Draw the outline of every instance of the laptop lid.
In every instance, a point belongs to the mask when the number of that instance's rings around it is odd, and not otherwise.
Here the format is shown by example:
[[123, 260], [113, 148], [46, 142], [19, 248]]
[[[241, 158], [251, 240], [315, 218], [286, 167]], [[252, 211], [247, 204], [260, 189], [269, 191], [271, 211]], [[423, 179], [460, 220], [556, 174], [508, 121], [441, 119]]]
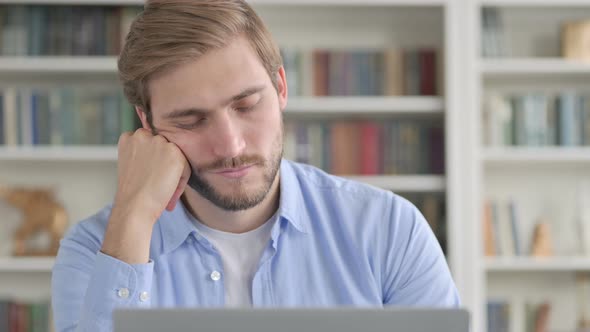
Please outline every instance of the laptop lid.
[[334, 309], [176, 309], [118, 309], [114, 311], [114, 332], [182, 332], [186, 331], [205, 332], [278, 332], [381, 332], [385, 331], [398, 332], [468, 332], [469, 326], [469, 315], [467, 311], [462, 309], [417, 309], [411, 308], [359, 309], [346, 308]]

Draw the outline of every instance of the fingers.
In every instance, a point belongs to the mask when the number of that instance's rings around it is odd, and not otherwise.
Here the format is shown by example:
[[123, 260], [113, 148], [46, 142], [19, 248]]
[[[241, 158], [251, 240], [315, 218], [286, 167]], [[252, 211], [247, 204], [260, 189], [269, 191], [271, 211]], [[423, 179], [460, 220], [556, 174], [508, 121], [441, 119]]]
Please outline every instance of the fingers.
[[166, 210], [171, 211], [175, 208], [177, 203], [180, 198], [181, 195], [183, 194], [187, 184], [190, 174], [189, 176], [185, 176], [181, 177], [180, 181], [171, 199], [168, 203], [166, 207]]
[[175, 208], [177, 203], [181, 196], [184, 192], [192, 171], [189, 164], [185, 158], [183, 173], [179, 181], [179, 183], [173, 195], [167, 205], [165, 210], [171, 211]]

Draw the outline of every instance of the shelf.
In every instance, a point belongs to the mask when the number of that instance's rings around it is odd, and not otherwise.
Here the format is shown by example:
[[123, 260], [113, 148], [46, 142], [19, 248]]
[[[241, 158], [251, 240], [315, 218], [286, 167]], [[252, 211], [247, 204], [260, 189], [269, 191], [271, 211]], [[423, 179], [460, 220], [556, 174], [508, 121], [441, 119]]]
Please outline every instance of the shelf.
[[0, 57], [0, 73], [7, 73], [20, 74], [33, 73], [37, 74], [48, 73], [56, 73], [60, 74], [67, 73], [106, 73], [117, 74], [117, 58], [109, 56], [44, 56], [42, 57]]
[[51, 272], [53, 266], [55, 261], [55, 257], [26, 257], [20, 258], [8, 257], [0, 258], [0, 272]]
[[516, 272], [539, 271], [590, 271], [590, 258], [582, 257], [554, 257], [542, 258], [520, 257], [516, 257], [514, 258], [486, 258], [485, 265], [485, 269], [489, 272]]
[[372, 115], [379, 114], [443, 114], [444, 110], [444, 98], [436, 97], [408, 96], [392, 97], [381, 97], [377, 96], [371, 97], [346, 97], [291, 97], [289, 98], [286, 112], [290, 115], [296, 115], [300, 114], [311, 115], [334, 115], [351, 114], [360, 115], [368, 113]]
[[445, 176], [429, 175], [380, 175], [378, 176], [346, 176], [346, 178], [368, 184], [385, 189], [392, 190], [398, 192], [441, 192], [445, 190]]
[[508, 59], [482, 59], [480, 69], [483, 75], [520, 75], [524, 74], [535, 75], [558, 74], [590, 74], [590, 63], [588, 63], [560, 58], [512, 58]]
[[38, 147], [0, 147], [0, 161], [117, 161], [117, 147], [113, 146], [71, 146], [66, 147], [56, 146], [42, 146]]
[[[48, 147], [4, 147], [0, 148], [0, 161], [89, 161], [93, 162], [100, 161], [112, 162], [117, 161], [117, 148], [113, 146], [78, 146], [64, 147], [50, 146]], [[445, 181], [444, 176], [428, 175], [414, 175], [410, 176], [392, 175], [381, 175], [377, 176], [360, 176], [350, 177], [352, 179], [376, 186], [389, 189], [394, 189], [398, 191], [444, 191], [445, 187]]]
[[[391, 5], [402, 6], [440, 6], [445, 4], [450, 0], [247, 0], [251, 5], [332, 5], [343, 6], [347, 5], [362, 6], [368, 6], [372, 5], [377, 6]], [[143, 6], [145, 0], [0, 0], [0, 4], [49, 4], [72, 5], [130, 5]]]
[[586, 163], [590, 162], [590, 147], [557, 147], [535, 148], [522, 147], [518, 148], [488, 148], [483, 151], [482, 160], [489, 164], [522, 163], [543, 163], [548, 164], [553, 163], [557, 164], [564, 163]]
[[586, 7], [590, 5], [590, 1], [589, 3], [588, 0], [480, 0], [480, 4], [484, 6], [507, 6], [518, 7], [523, 6], [546, 7], [570, 7], [575, 6]]

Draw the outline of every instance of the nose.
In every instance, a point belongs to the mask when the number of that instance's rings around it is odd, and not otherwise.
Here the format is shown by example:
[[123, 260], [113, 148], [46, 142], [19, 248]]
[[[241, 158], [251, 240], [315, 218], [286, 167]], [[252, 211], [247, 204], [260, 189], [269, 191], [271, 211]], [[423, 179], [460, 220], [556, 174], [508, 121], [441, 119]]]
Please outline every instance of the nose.
[[232, 116], [225, 113], [217, 122], [213, 129], [211, 136], [213, 151], [216, 157], [224, 159], [236, 157], [243, 153], [246, 145], [237, 119], [232, 118]]

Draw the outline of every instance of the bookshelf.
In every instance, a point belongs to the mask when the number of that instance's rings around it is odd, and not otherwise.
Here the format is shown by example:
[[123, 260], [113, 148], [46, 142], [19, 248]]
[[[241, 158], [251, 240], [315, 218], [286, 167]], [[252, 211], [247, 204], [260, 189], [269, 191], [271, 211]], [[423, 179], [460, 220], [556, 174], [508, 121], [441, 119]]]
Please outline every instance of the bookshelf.
[[[445, 172], [441, 174], [346, 174], [350, 178], [408, 195], [433, 195], [442, 199], [445, 207], [447, 258], [465, 306], [471, 309], [474, 330], [480, 330], [482, 312], [476, 304], [482, 303], [477, 286], [481, 280], [474, 272], [480, 263], [475, 255], [475, 244], [465, 240], [471, 238], [469, 206], [473, 151], [469, 150], [471, 140], [463, 134], [470, 123], [465, 104], [466, 78], [472, 69], [464, 65], [469, 59], [464, 49], [466, 18], [463, 2], [451, 0], [252, 0], [251, 2], [268, 25], [281, 47], [309, 52], [321, 48], [329, 50], [379, 50], [390, 47], [404, 49], [433, 48], [437, 50], [436, 67], [436, 93], [430, 95], [372, 96], [313, 96], [310, 62], [303, 66], [302, 88], [300, 94], [290, 96], [285, 119], [291, 121], [373, 120], [378, 123], [412, 119], [440, 124], [444, 128]], [[58, 197], [64, 204], [72, 222], [85, 218], [112, 200], [116, 186], [116, 149], [113, 145], [21, 146], [0, 146], [0, 183], [8, 185], [45, 186], [55, 188]], [[118, 87], [116, 72], [116, 58], [112, 56], [0, 56], [0, 90], [7, 87], [49, 89], [65, 86], [74, 86], [91, 90]], [[24, 295], [24, 299], [49, 297], [49, 275], [52, 259], [2, 258], [0, 262], [0, 296], [9, 297]], [[0, 0], [0, 7], [14, 4], [76, 6], [141, 6], [142, 0]]]
[[34, 74], [53, 73], [76, 73], [80, 74], [85, 73], [103, 73], [116, 75], [117, 70], [116, 57], [105, 57], [91, 56], [85, 57], [63, 56], [59, 57], [55, 56], [39, 56], [37, 57], [3, 57], [0, 63], [0, 72], [4, 73], [13, 74], [36, 73]]
[[34, 273], [39, 272], [50, 273], [55, 260], [54, 258], [36, 258], [0, 258], [0, 272], [9, 272], [16, 273], [27, 272]]
[[[471, 187], [475, 203], [479, 208], [471, 213], [478, 226], [472, 233], [480, 241], [475, 247], [480, 256], [474, 279], [482, 291], [479, 295], [482, 322], [488, 326], [488, 331], [497, 331], [503, 327], [510, 331], [525, 331], [534, 326], [535, 312], [544, 303], [549, 303], [549, 312], [541, 315], [547, 320], [545, 329], [555, 331], [576, 331], [582, 315], [583, 305], [580, 299], [581, 289], [577, 277], [588, 274], [589, 261], [582, 248], [577, 222], [580, 212], [579, 204], [590, 186], [590, 150], [587, 142], [571, 143], [558, 133], [574, 131], [559, 129], [553, 137], [548, 133], [556, 126], [565, 126], [564, 121], [557, 124], [550, 119], [552, 111], [564, 120], [566, 114], [565, 95], [581, 100], [590, 92], [584, 83], [590, 74], [589, 63], [562, 58], [560, 30], [564, 22], [590, 18], [590, 5], [587, 1], [515, 0], [484, 0], [473, 2], [471, 6], [472, 47], [470, 65], [473, 70], [470, 76], [470, 109], [478, 110], [471, 118], [476, 145], [472, 147], [475, 157], [472, 164], [476, 184]], [[509, 144], [490, 139], [490, 124], [499, 119], [490, 117], [490, 113], [506, 114], [502, 105], [508, 99], [515, 133], [532, 133], [531, 128], [537, 128], [546, 140], [542, 143], [527, 140]], [[534, 257], [530, 255], [534, 226], [538, 222], [549, 224], [553, 253], [550, 257]], [[484, 224], [488, 201], [496, 206], [490, 220], [499, 226], [490, 232], [502, 239], [494, 245], [496, 252], [493, 256], [484, 256], [483, 240], [490, 231]], [[547, 127], [542, 123], [534, 127], [523, 125], [513, 118], [526, 111], [521, 107], [535, 98], [538, 103], [535, 107], [523, 106], [548, 113], [536, 113], [539, 119], [548, 114]], [[505, 250], [506, 237], [512, 243], [519, 242], [521, 255], [497, 253], [498, 246]], [[498, 104], [491, 101], [499, 95], [506, 99]], [[511, 201], [515, 207], [514, 218], [509, 215]], [[516, 233], [504, 225], [517, 225]], [[497, 305], [502, 308], [499, 315]]]
[[586, 257], [563, 257], [541, 258], [532, 258], [518, 257], [520, 258], [506, 259], [490, 259], [486, 260], [485, 265], [486, 270], [490, 272], [566, 272], [568, 273], [574, 271], [590, 271], [590, 259]]
[[482, 75], [489, 76], [523, 75], [527, 74], [539, 76], [544, 75], [585, 75], [590, 74], [590, 64], [559, 58], [519, 58], [515, 59], [486, 59], [481, 61], [480, 70]]

